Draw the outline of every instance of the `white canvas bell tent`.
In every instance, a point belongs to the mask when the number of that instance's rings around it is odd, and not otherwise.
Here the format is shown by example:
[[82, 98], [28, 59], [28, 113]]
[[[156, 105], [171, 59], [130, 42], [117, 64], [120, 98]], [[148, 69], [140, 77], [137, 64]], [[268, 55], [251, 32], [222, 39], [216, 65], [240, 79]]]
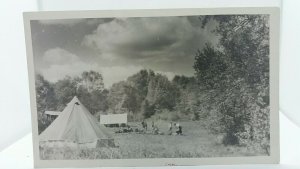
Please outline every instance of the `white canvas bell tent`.
[[52, 123], [52, 124], [41, 133], [39, 137], [40, 141], [40, 144], [43, 144], [59, 146], [75, 146], [95, 148], [96, 147], [114, 147], [114, 140], [106, 130], [105, 132], [105, 128], [98, 125], [97, 120], [93, 116], [87, 109], [79, 100], [76, 95], [66, 107]]

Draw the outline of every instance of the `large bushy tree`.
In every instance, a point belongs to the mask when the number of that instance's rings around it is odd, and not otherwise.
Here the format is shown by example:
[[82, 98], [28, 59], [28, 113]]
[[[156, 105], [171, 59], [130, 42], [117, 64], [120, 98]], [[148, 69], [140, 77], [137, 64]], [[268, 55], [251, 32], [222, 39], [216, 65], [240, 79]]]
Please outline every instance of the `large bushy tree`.
[[[214, 20], [217, 24], [215, 32], [219, 37], [219, 43], [217, 49], [208, 45], [196, 54], [194, 67], [196, 72], [196, 76], [200, 84], [204, 84], [206, 88], [211, 91], [215, 91], [216, 95], [211, 95], [215, 100], [218, 114], [216, 121], [221, 127], [221, 132], [225, 132], [224, 143], [229, 144], [237, 144], [242, 142], [242, 140], [252, 140], [259, 142], [269, 137], [269, 92], [269, 24], [267, 15], [230, 15], [226, 16], [206, 16], [200, 18], [204, 27], [209, 20]], [[265, 118], [263, 123], [257, 116]], [[260, 135], [255, 137], [255, 134]]]

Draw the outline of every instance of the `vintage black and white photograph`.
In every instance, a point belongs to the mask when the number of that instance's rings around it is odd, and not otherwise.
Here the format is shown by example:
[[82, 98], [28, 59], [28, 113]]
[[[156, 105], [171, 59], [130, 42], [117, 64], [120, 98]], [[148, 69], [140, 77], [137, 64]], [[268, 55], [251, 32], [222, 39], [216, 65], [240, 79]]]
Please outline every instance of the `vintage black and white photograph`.
[[32, 52], [36, 113], [36, 120], [39, 160], [94, 160], [111, 159], [190, 158], [239, 157], [270, 156], [270, 18], [270, 14], [225, 14], [223, 15], [202, 15], [125, 17], [47, 19], [29, 20], [32, 45]]

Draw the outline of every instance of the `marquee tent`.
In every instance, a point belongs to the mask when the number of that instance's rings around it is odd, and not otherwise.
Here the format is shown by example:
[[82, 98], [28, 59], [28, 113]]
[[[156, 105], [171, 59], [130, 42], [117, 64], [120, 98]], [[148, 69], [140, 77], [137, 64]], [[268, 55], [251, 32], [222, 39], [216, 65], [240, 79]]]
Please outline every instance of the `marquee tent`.
[[127, 113], [122, 113], [124, 114], [112, 114], [104, 115], [100, 115], [100, 124], [106, 125], [117, 124], [127, 124]]
[[95, 118], [79, 100], [76, 96], [75, 96], [62, 112], [58, 116], [52, 123], [52, 124], [41, 133], [39, 137], [40, 141], [40, 144], [54, 145], [73, 146], [92, 147], [90, 148], [97, 147], [114, 147], [114, 140], [106, 130], [105, 127], [100, 126]]

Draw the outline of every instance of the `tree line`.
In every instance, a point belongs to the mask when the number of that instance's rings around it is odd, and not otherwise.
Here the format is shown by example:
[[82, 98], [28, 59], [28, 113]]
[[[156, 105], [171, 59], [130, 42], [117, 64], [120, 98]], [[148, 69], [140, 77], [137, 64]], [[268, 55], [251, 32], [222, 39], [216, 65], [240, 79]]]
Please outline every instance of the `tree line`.
[[150, 70], [141, 70], [123, 81], [113, 84], [110, 89], [105, 89], [102, 75], [94, 71], [84, 72], [78, 77], [68, 77], [51, 84], [40, 75], [36, 75], [36, 89], [39, 124], [39, 132], [43, 131], [51, 122], [46, 120], [44, 110], [62, 110], [75, 94], [89, 110], [93, 114], [98, 118], [100, 114], [109, 113], [128, 113], [129, 120], [136, 121], [150, 118], [166, 120], [189, 120], [202, 121], [208, 129], [219, 134], [223, 134], [223, 143], [227, 145], [250, 144], [255, 143], [269, 153], [270, 129], [269, 118], [269, 24], [267, 15], [234, 15], [220, 16], [204, 16], [198, 18], [204, 29], [209, 21], [217, 23], [214, 32], [220, 39], [216, 47], [208, 43], [204, 47], [195, 52], [195, 59], [193, 67], [195, 75], [191, 77], [176, 75], [171, 81], [165, 76]]
[[[190, 114], [191, 110], [188, 106], [193, 100], [190, 95], [195, 95], [192, 85], [196, 91], [196, 82], [195, 77], [177, 76], [171, 81], [165, 76], [150, 70], [140, 70], [139, 72], [131, 76], [126, 80], [114, 84], [109, 89], [105, 89], [102, 76], [100, 73], [94, 71], [84, 72], [78, 77], [70, 77], [68, 76], [54, 83], [51, 83], [43, 78], [40, 74], [36, 75], [36, 86], [37, 108], [39, 116], [39, 132], [41, 132], [53, 121], [44, 114], [45, 111], [62, 111], [70, 100], [75, 96], [77, 96], [89, 111], [98, 118], [100, 114], [107, 114], [128, 113], [128, 117], [130, 121], [140, 121], [152, 117], [160, 118], [163, 120], [175, 120], [182, 119], [181, 115], [170, 113], [175, 111], [179, 111], [186, 115], [186, 119], [193, 118]], [[182, 99], [181, 100], [181, 95], [186, 98]]]

